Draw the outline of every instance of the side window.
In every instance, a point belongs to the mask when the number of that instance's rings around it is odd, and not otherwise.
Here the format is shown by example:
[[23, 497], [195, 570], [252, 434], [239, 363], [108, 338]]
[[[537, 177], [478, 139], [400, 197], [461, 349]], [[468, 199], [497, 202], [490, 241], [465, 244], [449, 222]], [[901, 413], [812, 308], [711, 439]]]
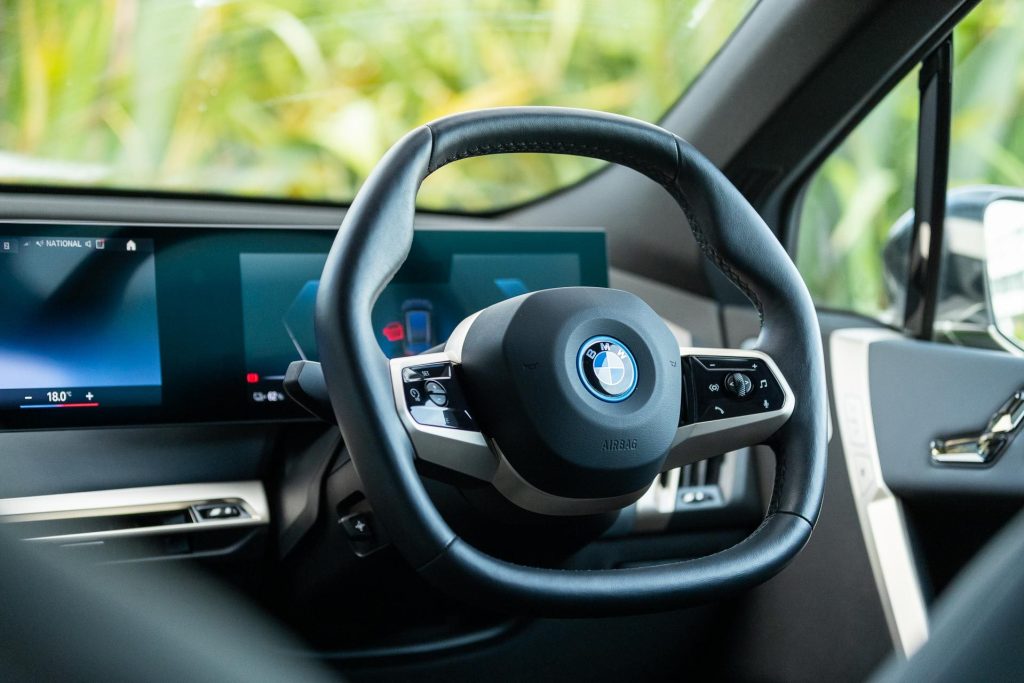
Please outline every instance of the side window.
[[[913, 70], [868, 114], [817, 170], [805, 188], [797, 232], [796, 262], [818, 306], [856, 312], [897, 324], [901, 323], [903, 301], [892, 301], [906, 275], [906, 244], [885, 248], [894, 229], [907, 238], [913, 217], [918, 109], [918, 69]], [[949, 203], [966, 203], [987, 186], [1024, 189], [1024, 39], [1024, 0], [983, 0], [954, 30], [953, 100], [949, 168]], [[947, 205], [946, 240], [952, 239], [950, 218], [960, 218], [955, 206]], [[943, 280], [954, 276], [947, 267]], [[980, 243], [980, 233], [971, 240]]]
[[806, 188], [799, 222], [796, 262], [816, 303], [820, 307], [847, 310], [890, 321], [894, 316], [885, 277], [883, 250], [889, 232], [901, 218], [907, 219], [913, 206], [918, 108], [917, 73], [916, 69], [901, 81], [849, 135], [818, 169]]
[[[976, 7], [954, 31], [952, 123], [947, 200], [945, 274], [941, 275], [952, 301], [983, 302], [975, 308], [985, 309], [980, 321], [989, 336], [1005, 349], [1004, 339], [1019, 353], [1024, 347], [1024, 266], [1021, 259], [1024, 242], [1024, 0], [986, 0]], [[980, 220], [964, 221], [962, 216], [979, 197], [987, 205]], [[968, 315], [951, 316], [958, 322]], [[979, 261], [978, 245], [984, 245]], [[982, 288], [970, 285], [983, 281]]]
[[950, 188], [983, 185], [998, 185], [1024, 189], [1024, 0], [985, 0], [966, 17], [954, 31], [954, 73], [949, 181]]

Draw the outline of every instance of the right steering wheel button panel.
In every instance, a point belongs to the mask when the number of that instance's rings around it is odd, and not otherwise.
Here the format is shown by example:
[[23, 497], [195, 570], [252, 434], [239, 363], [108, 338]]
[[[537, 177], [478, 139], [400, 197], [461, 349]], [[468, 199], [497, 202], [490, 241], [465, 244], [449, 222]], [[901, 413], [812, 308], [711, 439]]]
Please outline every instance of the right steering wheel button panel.
[[785, 396], [779, 382], [767, 366], [756, 358], [719, 356], [691, 356], [684, 365], [684, 383], [689, 400], [685, 401], [681, 423], [699, 422], [751, 415], [778, 410], [783, 407]]

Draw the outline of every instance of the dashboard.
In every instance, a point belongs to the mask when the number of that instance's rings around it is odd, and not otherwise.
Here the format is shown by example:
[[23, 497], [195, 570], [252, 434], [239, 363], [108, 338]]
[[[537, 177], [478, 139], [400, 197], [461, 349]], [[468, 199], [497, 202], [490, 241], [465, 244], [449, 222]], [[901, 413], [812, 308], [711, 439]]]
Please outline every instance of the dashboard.
[[[286, 396], [281, 383], [290, 361], [317, 359], [313, 316], [319, 278], [335, 234], [333, 230], [7, 222], [0, 225], [0, 430], [164, 423], [307, 419], [307, 414]], [[608, 286], [605, 232], [593, 229], [551, 231], [418, 228], [407, 262], [380, 296], [372, 312], [372, 323], [383, 353], [390, 358], [419, 354], [445, 341], [461, 318], [501, 300], [539, 289], [576, 285]]]

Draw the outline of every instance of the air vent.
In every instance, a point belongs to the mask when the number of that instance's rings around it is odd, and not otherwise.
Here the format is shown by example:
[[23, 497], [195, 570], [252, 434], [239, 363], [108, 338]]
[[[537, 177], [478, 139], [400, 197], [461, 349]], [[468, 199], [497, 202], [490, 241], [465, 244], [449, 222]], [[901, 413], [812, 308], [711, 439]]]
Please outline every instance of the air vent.
[[678, 494], [678, 502], [681, 506], [688, 507], [722, 504], [722, 493], [718, 483], [725, 455], [712, 458], [681, 467]]
[[653, 482], [651, 487], [637, 503], [634, 530], [644, 532], [664, 531], [674, 518], [678, 523], [682, 517], [697, 519], [706, 517], [704, 510], [714, 515], [725, 511], [737, 493], [734, 489], [736, 482], [737, 459], [742, 457], [742, 463], [738, 466], [746, 467], [747, 451], [722, 455], [664, 472]]
[[0, 500], [0, 523], [7, 524], [16, 535], [25, 540], [81, 550], [86, 549], [105, 559], [129, 559], [210, 552], [232, 545], [253, 532], [253, 528], [267, 525], [270, 518], [261, 482], [235, 482], [231, 483], [195, 484], [63, 494]]
[[154, 530], [161, 527], [191, 524], [195, 521], [190, 514], [188, 509], [130, 514], [111, 514], [76, 517], [63, 517], [12, 522], [14, 531], [21, 538], [42, 540], [58, 537], [78, 536], [84, 534], [107, 534], [132, 529]]

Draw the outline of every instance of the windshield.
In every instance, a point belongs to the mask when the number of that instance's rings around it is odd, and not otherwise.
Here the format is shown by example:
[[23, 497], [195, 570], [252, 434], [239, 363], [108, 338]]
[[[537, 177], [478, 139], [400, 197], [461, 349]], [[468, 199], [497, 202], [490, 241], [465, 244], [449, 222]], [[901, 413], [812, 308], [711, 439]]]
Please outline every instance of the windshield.
[[[371, 0], [334, 3], [318, 1], [108, 0], [102, 2], [9, 0], [0, 3], [0, 184], [118, 188], [347, 202], [385, 151], [409, 129], [437, 117], [474, 108], [513, 105], [555, 105], [594, 108], [656, 121], [712, 58], [755, 1], [671, 0]], [[445, 168], [425, 183], [419, 199], [422, 207], [447, 210], [492, 210], [532, 199], [574, 182], [597, 167], [597, 162], [553, 155], [516, 155], [472, 160]]]

